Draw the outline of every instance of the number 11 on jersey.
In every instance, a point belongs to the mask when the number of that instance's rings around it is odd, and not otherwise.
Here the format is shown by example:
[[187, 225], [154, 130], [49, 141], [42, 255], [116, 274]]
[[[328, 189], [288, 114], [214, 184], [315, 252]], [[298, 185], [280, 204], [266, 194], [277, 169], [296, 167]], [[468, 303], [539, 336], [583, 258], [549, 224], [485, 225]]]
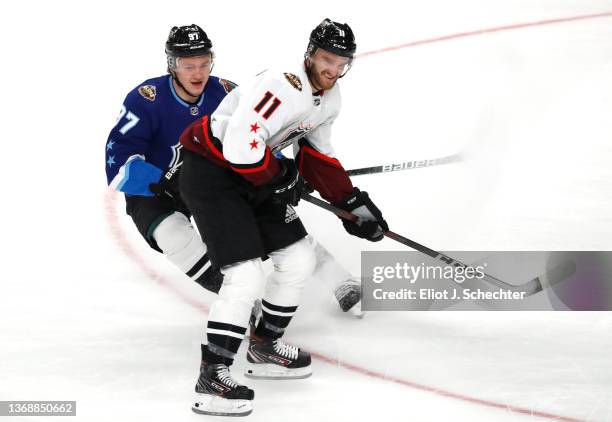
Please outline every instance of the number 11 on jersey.
[[282, 102], [269, 91], [267, 91], [259, 102], [254, 109], [255, 112], [260, 113], [264, 107], [268, 104], [269, 100], [273, 98], [272, 103], [267, 109], [262, 116], [266, 120], [275, 112]]

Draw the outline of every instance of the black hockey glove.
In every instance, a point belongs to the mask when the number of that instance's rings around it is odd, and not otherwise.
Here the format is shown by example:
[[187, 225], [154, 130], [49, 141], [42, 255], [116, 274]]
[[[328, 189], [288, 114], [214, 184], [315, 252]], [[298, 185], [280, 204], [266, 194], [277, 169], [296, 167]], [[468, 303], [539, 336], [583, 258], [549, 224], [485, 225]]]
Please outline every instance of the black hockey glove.
[[300, 176], [300, 186], [301, 194], [311, 194], [315, 191], [314, 187], [310, 184], [304, 179]]
[[388, 224], [384, 219], [381, 212], [371, 200], [365, 191], [361, 192], [358, 188], [354, 188], [353, 194], [337, 205], [341, 208], [354, 214], [359, 217], [359, 221], [353, 222], [342, 218], [343, 226], [349, 234], [372, 241], [380, 241], [384, 236], [384, 232], [389, 230]]
[[161, 177], [157, 183], [152, 183], [148, 186], [150, 191], [157, 196], [162, 197], [167, 197], [175, 199], [180, 197], [178, 184], [180, 169], [180, 164], [179, 166], [175, 166], [168, 169], [166, 171]]
[[299, 175], [296, 163], [293, 159], [283, 158], [278, 161], [281, 167], [281, 172], [275, 179], [270, 182], [269, 186], [273, 199], [278, 202], [297, 206], [300, 198], [304, 181]]

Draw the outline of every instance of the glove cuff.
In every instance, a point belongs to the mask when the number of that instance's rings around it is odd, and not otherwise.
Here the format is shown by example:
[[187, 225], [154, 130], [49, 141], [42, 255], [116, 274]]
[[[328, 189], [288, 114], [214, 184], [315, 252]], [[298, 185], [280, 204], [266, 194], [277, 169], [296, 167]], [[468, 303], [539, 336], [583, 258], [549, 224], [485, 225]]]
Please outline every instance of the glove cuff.
[[280, 194], [288, 190], [293, 188], [297, 182], [297, 168], [292, 160], [285, 158], [279, 159], [280, 170], [279, 174], [271, 181], [270, 181], [269, 185], [272, 190], [274, 194]]
[[368, 193], [360, 191], [360, 189], [354, 186], [352, 194], [343, 200], [335, 204], [333, 204], [341, 208], [346, 211], [350, 212], [362, 205], [364, 205], [364, 201], [362, 197], [365, 193], [366, 197]]

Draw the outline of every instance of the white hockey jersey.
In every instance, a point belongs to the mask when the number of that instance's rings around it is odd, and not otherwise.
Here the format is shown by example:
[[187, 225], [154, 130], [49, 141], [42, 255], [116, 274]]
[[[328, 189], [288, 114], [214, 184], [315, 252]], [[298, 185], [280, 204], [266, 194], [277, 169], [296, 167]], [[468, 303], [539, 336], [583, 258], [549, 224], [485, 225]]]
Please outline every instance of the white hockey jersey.
[[309, 142], [316, 150], [330, 157], [335, 157], [330, 141], [332, 124], [341, 109], [340, 87], [336, 83], [331, 90], [313, 94], [304, 66], [300, 64], [293, 73], [272, 70], [264, 71], [248, 84], [239, 86], [226, 96], [211, 117], [211, 127], [213, 135], [221, 141], [225, 158], [232, 164], [255, 164], [263, 158], [266, 144], [273, 152], [281, 150], [308, 135]]
[[220, 165], [230, 168], [255, 185], [260, 186], [272, 181], [280, 172], [280, 167], [274, 153], [294, 144], [294, 152], [302, 176], [329, 201], [337, 202], [349, 196], [353, 188], [347, 173], [336, 158], [330, 139], [332, 125], [340, 110], [341, 100], [338, 83], [332, 89], [313, 94], [304, 66], [302, 63], [291, 71], [267, 70], [245, 85], [240, 85], [227, 95], [213, 114], [194, 123], [182, 134], [181, 143], [188, 149], [206, 157]]

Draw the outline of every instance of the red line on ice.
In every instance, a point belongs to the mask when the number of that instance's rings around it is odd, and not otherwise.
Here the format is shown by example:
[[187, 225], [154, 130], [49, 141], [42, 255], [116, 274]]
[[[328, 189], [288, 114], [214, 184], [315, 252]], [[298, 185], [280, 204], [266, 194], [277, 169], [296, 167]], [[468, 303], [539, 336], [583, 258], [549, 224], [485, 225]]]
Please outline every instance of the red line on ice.
[[462, 38], [480, 35], [484, 35], [493, 33], [533, 27], [550, 25], [599, 18], [612, 17], [612, 12], [603, 12], [603, 13], [584, 15], [569, 17], [516, 24], [482, 29], [448, 35], [405, 43], [394, 46], [364, 52], [357, 54], [358, 59], [368, 56], [397, 50], [412, 47], [457, 39]]
[[123, 231], [116, 211], [118, 194], [109, 188], [105, 194], [105, 202], [104, 200], [106, 220], [112, 236], [123, 252], [128, 257], [149, 277], [154, 281], [171, 291], [183, 301], [192, 307], [207, 314], [209, 310], [207, 306], [195, 300], [190, 296], [176, 287], [176, 282], [166, 278], [148, 264], [146, 259], [137, 252], [139, 248], [132, 245], [126, 236]]
[[[510, 412], [566, 422], [581, 422], [581, 420], [526, 408], [476, 398], [390, 376], [355, 365], [328, 357], [319, 353], [311, 352], [312, 356], [324, 362], [342, 367], [348, 370], [373, 378], [388, 381], [411, 388], [449, 398], [493, 408], [503, 409]], [[165, 278], [148, 265], [143, 257], [138, 254], [136, 247], [132, 246], [122, 231], [116, 211], [117, 194], [108, 189], [105, 196], [105, 203], [106, 219], [113, 237], [125, 254], [137, 264], [140, 269], [152, 279], [178, 296], [187, 304], [204, 313], [208, 313], [208, 308], [174, 286], [174, 282]], [[450, 40], [505, 31], [592, 19], [608, 17], [612, 17], [612, 12], [601, 13], [522, 23], [483, 29], [454, 34], [416, 41], [380, 49], [365, 52], [358, 54], [359, 58], [396, 50]]]
[[320, 360], [333, 365], [339, 366], [351, 371], [373, 378], [388, 381], [418, 390], [432, 393], [442, 396], [488, 407], [503, 409], [512, 413], [517, 413], [559, 421], [570, 422], [582, 422], [581, 420], [562, 416], [550, 413], [533, 410], [512, 405], [475, 398], [467, 395], [456, 393], [391, 376], [338, 360], [330, 358], [324, 355], [310, 351], [312, 356]]

